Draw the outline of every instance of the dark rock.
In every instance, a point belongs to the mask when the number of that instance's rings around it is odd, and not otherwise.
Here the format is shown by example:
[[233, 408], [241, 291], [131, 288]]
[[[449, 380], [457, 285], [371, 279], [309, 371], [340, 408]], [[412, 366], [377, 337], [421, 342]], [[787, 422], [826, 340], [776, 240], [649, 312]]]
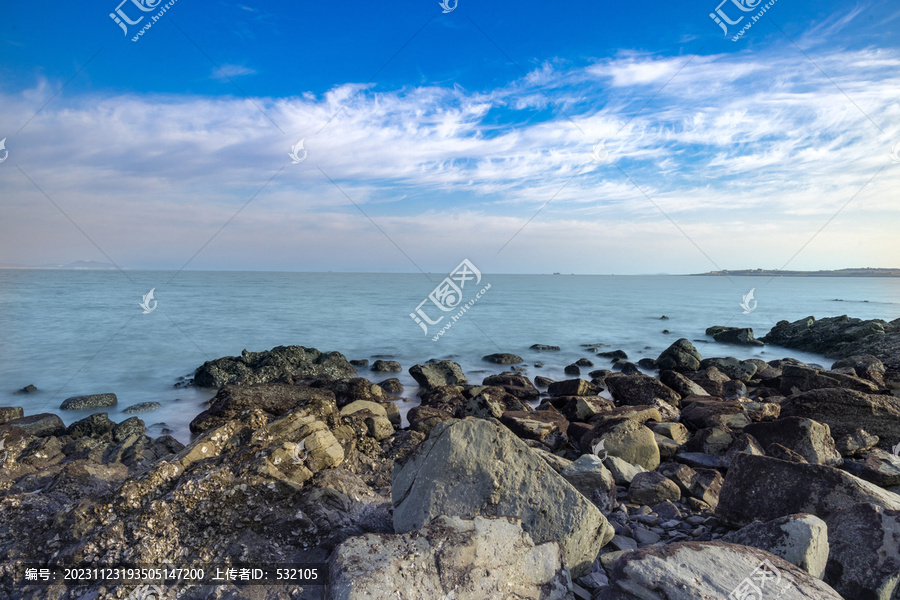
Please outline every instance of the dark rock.
[[869, 503], [860, 503], [835, 512], [827, 519], [828, 535], [830, 550], [825, 571], [825, 581], [846, 598], [865, 600], [890, 600], [897, 597], [900, 585], [900, 510], [888, 510]]
[[540, 351], [561, 351], [559, 346], [539, 344], [535, 344], [531, 346], [530, 345], [530, 349]]
[[152, 411], [161, 408], [162, 405], [158, 402], [152, 401], [135, 404], [124, 409], [123, 412], [129, 414], [138, 414]]
[[734, 442], [734, 436], [730, 430], [721, 426], [714, 426], [700, 429], [692, 436], [688, 442], [684, 444], [684, 450], [690, 452], [698, 452], [718, 456], [724, 455]]
[[503, 413], [499, 420], [514, 433], [521, 438], [534, 440], [542, 443], [554, 451], [564, 446], [568, 439], [566, 433], [570, 422], [562, 415], [557, 412], [545, 411], [512, 411]]
[[571, 364], [564, 367], [564, 372], [569, 375], [580, 375], [581, 371], [579, 366], [575, 364]]
[[483, 357], [483, 360], [498, 364], [515, 364], [524, 362], [523, 358], [517, 355], [508, 353], [494, 353]]
[[660, 382], [670, 388], [683, 397], [692, 396], [707, 396], [708, 394], [703, 388], [676, 371], [668, 370], [660, 372], [659, 378]]
[[13, 419], [0, 426], [0, 432], [4, 432], [13, 429], [23, 434], [37, 437], [56, 436], [64, 434], [66, 428], [59, 416], [51, 413], [41, 413], [29, 416]]
[[8, 422], [12, 420], [21, 418], [25, 415], [22, 407], [0, 407], [0, 425]]
[[872, 448], [880, 441], [878, 437], [870, 434], [861, 428], [857, 427], [854, 430], [839, 437], [835, 441], [835, 446], [839, 453], [844, 456], [856, 456]]
[[840, 368], [851, 368], [857, 376], [871, 381], [883, 388], [885, 384], [884, 377], [886, 370], [884, 364], [877, 357], [870, 355], [853, 355], [836, 361], [832, 366], [832, 370], [836, 370]]
[[463, 393], [463, 387], [459, 386], [447, 385], [428, 390], [421, 394], [421, 405], [440, 409], [453, 415], [466, 401], [466, 397]]
[[645, 369], [652, 370], [657, 368], [656, 360], [655, 359], [644, 357], [646, 358], [642, 358], [637, 362], [638, 366]]
[[586, 422], [592, 417], [598, 414], [605, 414], [615, 407], [613, 402], [607, 399], [597, 396], [558, 396], [551, 399], [551, 404], [563, 414], [570, 421], [579, 421]]
[[419, 365], [415, 365], [408, 370], [410, 374], [422, 388], [427, 390], [442, 386], [451, 385], [466, 384], [467, 380], [460, 367], [457, 363], [450, 361], [443, 361], [433, 364]]
[[631, 405], [653, 404], [653, 401], [657, 398], [674, 406], [680, 406], [681, 395], [658, 380], [645, 374], [637, 374], [633, 375], [621, 375], [606, 377], [606, 384], [615, 402]]
[[828, 372], [806, 366], [786, 365], [780, 379], [780, 390], [784, 395], [789, 395], [807, 391], [825, 388], [843, 388], [870, 393], [877, 393], [880, 387], [867, 380], [853, 376], [834, 372]]
[[700, 368], [701, 355], [691, 342], [684, 338], [681, 338], [664, 350], [656, 360], [659, 370], [674, 370], [680, 372], [686, 372], [695, 371]]
[[808, 464], [809, 462], [803, 456], [791, 449], [779, 443], [774, 443], [766, 446], [766, 455], [772, 458], [797, 463]]
[[427, 435], [435, 426], [444, 421], [453, 419], [453, 414], [444, 410], [432, 407], [420, 405], [409, 410], [408, 415], [411, 430], [422, 433]]
[[14, 393], [22, 393], [26, 394], [33, 393], [37, 392], [38, 390], [34, 385], [30, 384], [18, 390]]
[[594, 363], [589, 360], [590, 359], [584, 358], [579, 358], [574, 364], [580, 367], [593, 367]]
[[334, 393], [329, 390], [318, 389], [305, 386], [272, 383], [247, 386], [241, 385], [223, 387], [210, 402], [210, 408], [201, 413], [190, 422], [191, 432], [198, 433], [220, 426], [226, 422], [240, 418], [244, 414], [254, 409], [258, 409], [268, 416], [281, 416], [292, 410], [299, 409], [327, 422], [336, 424], [338, 417], [338, 409]]
[[681, 416], [683, 422], [697, 429], [709, 427], [725, 427], [735, 429], [742, 429], [751, 422], [745, 408], [740, 402], [730, 401], [724, 401], [716, 399], [706, 399], [702, 397], [691, 397], [693, 401], [682, 409]]
[[900, 486], [900, 456], [887, 452], [877, 448], [873, 448], [869, 453], [863, 465], [860, 475], [861, 478], [874, 483], [882, 487]]
[[111, 438], [111, 433], [116, 424], [108, 418], [107, 413], [95, 413], [70, 425], [65, 433], [75, 439], [83, 437], [90, 437], [99, 439], [105, 437]]
[[617, 360], [613, 365], [614, 369], [621, 371], [625, 375], [633, 375], [640, 374], [640, 372], [636, 365], [628, 361], [621, 360]]
[[655, 471], [636, 473], [628, 489], [628, 498], [630, 502], [640, 505], [651, 505], [666, 501], [677, 502], [682, 496], [678, 486], [661, 474]]
[[371, 370], [375, 372], [386, 372], [390, 373], [403, 371], [399, 362], [391, 360], [376, 360], [372, 365]]
[[582, 379], [571, 379], [557, 382], [553, 382], [548, 385], [548, 393], [552, 396], [584, 396], [597, 395], [601, 389], [591, 383]]
[[112, 430], [113, 441], [117, 443], [122, 442], [132, 436], [144, 436], [146, 429], [145, 424], [139, 417], [131, 417], [114, 426]]
[[115, 394], [111, 393], [98, 394], [72, 397], [65, 399], [59, 409], [68, 410], [87, 409], [109, 407], [117, 405], [117, 398]]
[[712, 336], [716, 342], [723, 343], [758, 346], [763, 346], [764, 343], [755, 339], [752, 328], [740, 328], [720, 326], [714, 326], [706, 329], [706, 334]]
[[333, 378], [348, 378], [355, 374], [356, 370], [343, 355], [337, 352], [322, 353], [316, 349], [299, 346], [280, 346], [268, 351], [258, 352], [243, 351], [241, 357], [225, 357], [206, 362], [198, 368], [194, 375], [193, 386], [220, 388], [227, 384], [242, 385], [274, 382], [289, 379], [295, 380], [320, 376], [327, 376]]
[[356, 367], [365, 367], [369, 366], [369, 360], [367, 359], [355, 359], [349, 361], [350, 364]]
[[780, 444], [799, 454], [809, 463], [833, 466], [840, 466], [843, 461], [836, 448], [828, 426], [809, 419], [798, 417], [786, 417], [771, 422], [753, 423], [743, 428], [744, 433], [751, 435], [755, 438], [765, 447], [771, 444]]
[[659, 320], [669, 320], [669, 317], [665, 315], [662, 315]]
[[491, 375], [483, 379], [483, 385], [490, 386], [502, 386], [508, 393], [521, 399], [534, 399], [539, 397], [540, 393], [532, 382], [526, 376], [515, 373], [504, 373], [496, 375]]
[[402, 383], [396, 378], [390, 378], [383, 381], [378, 384], [384, 391], [390, 394], [397, 394], [401, 393], [404, 389]]
[[742, 361], [732, 357], [724, 358], [712, 358], [704, 359], [700, 364], [701, 369], [706, 369], [710, 367], [714, 367], [731, 379], [737, 380], [746, 383], [753, 377], [757, 370], [757, 365], [749, 361]]
[[737, 454], [725, 478], [716, 514], [731, 523], [745, 525], [755, 520], [769, 520], [796, 513], [810, 513], [824, 519], [837, 510], [862, 502], [870, 502], [891, 510], [900, 510], [900, 497], [863, 480], [835, 468], [822, 465], [794, 463], [767, 457], [742, 454]]
[[497, 386], [480, 387], [480, 392], [468, 398], [457, 407], [455, 414], [457, 418], [463, 418], [469, 416], [480, 418], [487, 418], [491, 417], [499, 419], [503, 414], [509, 411], [529, 412], [532, 408], [515, 396], [507, 392], [504, 388]]
[[615, 350], [613, 351], [598, 352], [597, 356], [613, 359], [620, 359], [627, 360], [628, 358], [627, 354], [621, 350]]
[[871, 434], [878, 436], [885, 447], [892, 448], [900, 442], [900, 398], [884, 395], [867, 394], [847, 389], [831, 388], [805, 392], [788, 397], [782, 403], [781, 417], [796, 416], [805, 417], [829, 425], [833, 436], [839, 437], [852, 433], [857, 427], [861, 427]]

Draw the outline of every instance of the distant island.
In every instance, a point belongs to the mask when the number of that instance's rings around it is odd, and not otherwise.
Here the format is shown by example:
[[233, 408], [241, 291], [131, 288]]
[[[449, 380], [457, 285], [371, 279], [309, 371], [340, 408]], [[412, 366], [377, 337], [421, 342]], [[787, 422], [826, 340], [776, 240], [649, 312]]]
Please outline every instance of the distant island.
[[900, 269], [872, 268], [849, 268], [836, 270], [802, 271], [755, 269], [731, 270], [712, 271], [707, 273], [693, 274], [691, 276], [760, 276], [773, 277], [777, 276], [796, 277], [900, 277]]

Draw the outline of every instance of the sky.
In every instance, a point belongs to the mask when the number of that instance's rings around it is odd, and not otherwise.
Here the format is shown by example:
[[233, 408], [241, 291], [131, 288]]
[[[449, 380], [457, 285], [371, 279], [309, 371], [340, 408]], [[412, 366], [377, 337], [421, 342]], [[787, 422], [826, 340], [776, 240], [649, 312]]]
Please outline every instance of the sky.
[[531, 1], [263, 2], [116, 0], [49, 5], [0, 0], [0, 240], [0, 264], [35, 265], [91, 260], [130, 269], [193, 269], [447, 273], [466, 257], [487, 273], [687, 273], [750, 268], [806, 270], [900, 266], [898, 183], [900, 179], [900, 6], [889, 0], [854, 2], [831, 0], [748, 0], [617, 3], [602, 1], [551, 4]]

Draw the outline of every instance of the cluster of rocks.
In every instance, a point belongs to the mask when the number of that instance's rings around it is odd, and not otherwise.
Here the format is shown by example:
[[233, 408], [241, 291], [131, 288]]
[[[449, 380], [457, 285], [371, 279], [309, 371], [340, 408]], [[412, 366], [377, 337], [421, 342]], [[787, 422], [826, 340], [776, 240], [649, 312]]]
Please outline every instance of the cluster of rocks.
[[[0, 490], [0, 581], [8, 581], [18, 560], [49, 565], [295, 563], [328, 562], [329, 587], [242, 588], [225, 584], [167, 591], [181, 598], [512, 598], [602, 600], [721, 598], [754, 584], [768, 597], [890, 600], [900, 594], [900, 388], [894, 363], [869, 354], [843, 356], [830, 370], [792, 360], [704, 358], [688, 340], [680, 339], [642, 367], [660, 369], [657, 378], [626, 367], [624, 353], [607, 353], [616, 370], [594, 369], [587, 379], [552, 380], [511, 370], [470, 383], [459, 364], [447, 360], [415, 365], [407, 369], [419, 386], [419, 404], [408, 411], [408, 426], [402, 426], [396, 387], [356, 376], [369, 363], [296, 345], [210, 361], [198, 369], [193, 384], [217, 387], [215, 396], [189, 426], [196, 437], [186, 446], [167, 436], [150, 439], [137, 416], [116, 424], [101, 412], [65, 427], [55, 414], [24, 416], [21, 408], [0, 408]], [[128, 598], [134, 588], [124, 585], [4, 586], [0, 600]], [[398, 363], [377, 359], [370, 369], [377, 374], [398, 372]], [[522, 362], [515, 354], [496, 354], [484, 360], [505, 366]], [[534, 350], [553, 352], [559, 347], [541, 345]]]

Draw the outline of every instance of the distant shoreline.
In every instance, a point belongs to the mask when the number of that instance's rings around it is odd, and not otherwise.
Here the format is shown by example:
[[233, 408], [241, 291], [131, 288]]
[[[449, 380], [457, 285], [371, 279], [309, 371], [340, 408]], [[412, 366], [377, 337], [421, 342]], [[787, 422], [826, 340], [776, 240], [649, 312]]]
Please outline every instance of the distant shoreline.
[[900, 269], [863, 268], [855, 269], [828, 270], [818, 271], [790, 271], [755, 269], [713, 271], [705, 273], [694, 274], [690, 276], [750, 276], [773, 277], [779, 276], [794, 277], [900, 277]]

